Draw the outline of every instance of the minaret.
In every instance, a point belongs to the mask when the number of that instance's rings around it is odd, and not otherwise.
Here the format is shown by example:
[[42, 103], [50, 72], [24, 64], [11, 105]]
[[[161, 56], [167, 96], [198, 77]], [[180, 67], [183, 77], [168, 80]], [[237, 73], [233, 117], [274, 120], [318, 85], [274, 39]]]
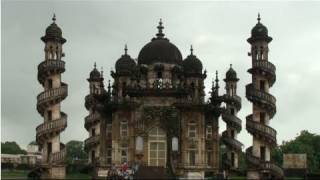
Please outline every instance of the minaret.
[[41, 167], [48, 170], [42, 172], [47, 172], [41, 174], [41, 178], [46, 179], [50, 178], [57, 179], [65, 178], [65, 166], [64, 162], [66, 153], [64, 144], [60, 143], [60, 134], [67, 126], [67, 115], [61, 111], [61, 101], [67, 97], [68, 90], [68, 86], [61, 81], [61, 75], [65, 70], [65, 62], [61, 60], [64, 55], [62, 48], [62, 45], [67, 41], [62, 36], [62, 32], [55, 22], [56, 21], [55, 14], [52, 19], [53, 21], [51, 25], [47, 27], [45, 35], [40, 39], [46, 44], [44, 49], [45, 53], [44, 61], [38, 65], [38, 80], [45, 90], [37, 96], [37, 110], [44, 119], [44, 122], [36, 128], [36, 140], [42, 151], [42, 160]]
[[89, 83], [89, 93], [90, 94], [85, 97], [85, 106], [88, 111], [89, 111], [89, 115], [85, 118], [85, 127], [89, 134], [89, 136], [84, 142], [85, 146], [85, 150], [88, 152], [89, 156], [89, 163], [94, 164], [95, 162], [96, 164], [99, 157], [100, 148], [99, 146], [100, 142], [99, 141], [100, 129], [101, 117], [99, 113], [96, 108], [97, 102], [94, 97], [103, 93], [104, 89], [102, 73], [99, 72], [96, 67], [96, 63], [94, 63], [94, 67], [90, 74], [89, 78], [87, 79]]
[[246, 98], [253, 103], [253, 113], [246, 117], [246, 129], [253, 137], [253, 145], [246, 150], [246, 154], [248, 165], [247, 178], [250, 179], [276, 178], [278, 179], [283, 177], [283, 173], [281, 169], [271, 162], [271, 149], [277, 145], [276, 138], [276, 130], [270, 126], [270, 121], [274, 116], [276, 112], [276, 98], [270, 93], [270, 89], [274, 84], [276, 77], [275, 71], [276, 69], [272, 63], [268, 61], [268, 54], [269, 50], [268, 45], [272, 40], [272, 38], [268, 36], [268, 30], [260, 21], [260, 15], [258, 15], [258, 22], [251, 31], [251, 37], [247, 40], [251, 46], [251, 51], [249, 54], [252, 58], [252, 68], [247, 71], [252, 74], [252, 83], [246, 86]]
[[226, 104], [226, 109], [222, 115], [222, 118], [226, 123], [227, 130], [222, 133], [222, 141], [226, 146], [226, 153], [224, 156], [224, 164], [226, 170], [234, 170], [238, 169], [238, 162], [239, 152], [241, 152], [242, 147], [242, 143], [237, 140], [238, 133], [241, 131], [241, 124], [242, 122], [237, 116], [238, 111], [241, 109], [241, 98], [237, 94], [237, 83], [239, 80], [237, 77], [236, 71], [232, 68], [232, 64], [226, 74], [226, 78], [224, 80], [226, 84], [225, 88], [227, 93], [223, 97], [224, 101]]

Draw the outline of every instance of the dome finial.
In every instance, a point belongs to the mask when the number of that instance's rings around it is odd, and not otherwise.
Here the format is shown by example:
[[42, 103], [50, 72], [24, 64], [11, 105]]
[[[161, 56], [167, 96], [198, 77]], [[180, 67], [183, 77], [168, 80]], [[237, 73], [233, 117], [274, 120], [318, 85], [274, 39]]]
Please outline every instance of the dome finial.
[[258, 23], [260, 23], [261, 18], [260, 17], [260, 13], [258, 13], [258, 19], [257, 17]]
[[94, 62], [94, 69], [96, 69], [96, 62]]
[[57, 21], [56, 20], [56, 16], [54, 12], [52, 19], [53, 22]]
[[232, 68], [232, 64], [230, 64], [230, 68]]
[[155, 35], [159, 38], [163, 38], [164, 36], [163, 32], [161, 31], [165, 28], [162, 26], [163, 22], [162, 24], [162, 20], [160, 17], [159, 25], [157, 26], [158, 30], [158, 33]]
[[191, 44], [190, 50], [192, 56], [193, 54], [193, 46]]
[[127, 49], [127, 44], [125, 44], [125, 49], [124, 47], [125, 53], [125, 55], [127, 55], [128, 47]]

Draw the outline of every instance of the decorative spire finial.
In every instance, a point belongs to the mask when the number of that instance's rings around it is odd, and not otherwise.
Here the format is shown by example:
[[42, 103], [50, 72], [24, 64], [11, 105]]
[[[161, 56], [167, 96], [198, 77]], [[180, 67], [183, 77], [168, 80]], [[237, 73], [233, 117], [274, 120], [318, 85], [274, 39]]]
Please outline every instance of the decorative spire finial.
[[101, 67], [101, 77], [103, 77], [103, 67]]
[[230, 68], [232, 68], [232, 64], [230, 64]]
[[110, 80], [108, 80], [108, 93], [111, 93], [111, 89]]
[[125, 44], [125, 49], [124, 47], [125, 53], [126, 56], [127, 54], [127, 49], [128, 51], [127, 44]]
[[96, 69], [96, 62], [94, 62], [94, 69]]
[[52, 19], [53, 22], [57, 21], [56, 20], [56, 16], [54, 12]]
[[191, 44], [190, 50], [192, 56], [193, 54], [193, 46]]
[[260, 23], [261, 18], [260, 17], [260, 13], [258, 13], [258, 19], [257, 17], [258, 23]]
[[216, 83], [215, 86], [217, 90], [219, 87], [218, 81], [219, 83], [218, 75], [218, 71], [216, 71], [216, 78], [215, 81]]
[[162, 20], [160, 17], [159, 25], [157, 26], [158, 30], [158, 33], [155, 35], [159, 38], [163, 38], [164, 36], [163, 32], [161, 31], [165, 28], [162, 26], [163, 22], [162, 24]]

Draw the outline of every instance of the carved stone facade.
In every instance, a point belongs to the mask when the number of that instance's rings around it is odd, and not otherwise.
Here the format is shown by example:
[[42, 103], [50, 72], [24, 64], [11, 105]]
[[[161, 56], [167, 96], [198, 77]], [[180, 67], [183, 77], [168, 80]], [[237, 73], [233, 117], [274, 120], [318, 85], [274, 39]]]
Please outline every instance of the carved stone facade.
[[129, 56], [125, 46], [125, 53], [116, 61], [115, 70], [111, 72], [113, 79], [113, 85], [109, 84], [106, 91], [103, 86], [102, 72], [97, 72], [96, 64], [89, 77], [90, 94], [85, 99], [85, 106], [90, 113], [85, 120], [85, 126], [89, 133], [89, 138], [85, 140], [85, 146], [89, 156], [89, 162], [93, 164], [96, 169], [96, 176], [102, 175], [103, 169], [108, 169], [112, 164], [119, 166], [124, 163], [131, 165], [138, 164], [142, 166], [154, 166], [166, 168], [171, 176], [200, 178], [217, 174], [219, 170], [219, 142], [218, 119], [222, 112], [228, 114], [221, 104], [224, 100], [224, 96], [219, 96], [218, 78], [213, 85], [209, 100], [205, 102], [204, 82], [206, 75], [201, 62], [193, 53], [192, 46], [190, 55], [183, 60], [179, 49], [164, 36], [162, 22], [160, 21], [157, 34], [151, 41], [142, 48], [136, 61]]

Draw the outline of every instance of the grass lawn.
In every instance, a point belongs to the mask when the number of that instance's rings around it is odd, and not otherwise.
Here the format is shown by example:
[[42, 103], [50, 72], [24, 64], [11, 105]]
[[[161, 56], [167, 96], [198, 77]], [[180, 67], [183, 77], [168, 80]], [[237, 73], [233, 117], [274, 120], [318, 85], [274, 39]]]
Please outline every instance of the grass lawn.
[[[1, 170], [1, 179], [27, 179], [27, 175], [29, 172], [30, 171], [16, 170], [11, 170], [13, 171], [5, 170]], [[68, 174], [66, 175], [66, 179], [90, 179], [90, 175], [86, 174], [76, 173], [71, 173], [73, 174]]]
[[27, 178], [27, 175], [29, 171], [17, 170], [11, 170], [13, 171], [7, 170], [1, 170], [1, 179], [23, 179]]

